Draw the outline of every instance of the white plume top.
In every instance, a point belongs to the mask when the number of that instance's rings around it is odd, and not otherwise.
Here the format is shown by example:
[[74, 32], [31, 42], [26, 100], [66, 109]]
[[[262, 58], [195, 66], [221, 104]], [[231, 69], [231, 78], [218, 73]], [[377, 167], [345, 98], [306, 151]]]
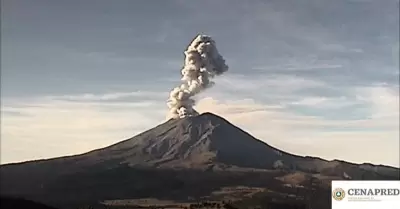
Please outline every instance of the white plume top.
[[202, 35], [198, 35], [190, 44], [184, 53], [185, 55], [184, 65], [182, 71], [182, 84], [171, 91], [167, 104], [170, 110], [169, 117], [176, 118], [181, 118], [198, 115], [197, 111], [193, 109], [195, 101], [192, 97], [205, 89], [211, 87], [214, 83], [210, 80], [215, 76], [220, 75], [227, 71], [228, 67], [225, 63], [224, 58], [219, 53], [216, 47], [215, 41], [210, 36]]

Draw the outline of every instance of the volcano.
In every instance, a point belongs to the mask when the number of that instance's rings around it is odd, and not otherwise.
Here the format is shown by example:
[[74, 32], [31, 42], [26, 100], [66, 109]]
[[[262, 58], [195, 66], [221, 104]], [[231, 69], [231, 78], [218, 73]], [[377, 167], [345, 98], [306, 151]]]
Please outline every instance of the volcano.
[[[153, 198], [184, 201], [190, 199], [209, 198], [213, 199], [217, 191], [227, 187], [266, 188], [276, 191], [286, 191], [286, 197], [301, 188], [319, 192], [311, 197], [323, 201], [312, 200], [313, 204], [328, 204], [330, 199], [330, 181], [337, 179], [360, 180], [399, 180], [399, 169], [383, 165], [355, 164], [338, 160], [329, 161], [314, 157], [293, 155], [268, 145], [235, 126], [223, 118], [211, 113], [204, 113], [197, 116], [170, 120], [138, 135], [110, 146], [79, 155], [2, 165], [0, 169], [1, 180], [0, 195], [15, 196], [25, 198], [64, 208], [79, 207], [83, 205], [99, 204], [107, 200], [111, 201], [144, 198]], [[296, 186], [297, 190], [290, 190], [287, 185]], [[307, 197], [298, 195], [304, 202]]]

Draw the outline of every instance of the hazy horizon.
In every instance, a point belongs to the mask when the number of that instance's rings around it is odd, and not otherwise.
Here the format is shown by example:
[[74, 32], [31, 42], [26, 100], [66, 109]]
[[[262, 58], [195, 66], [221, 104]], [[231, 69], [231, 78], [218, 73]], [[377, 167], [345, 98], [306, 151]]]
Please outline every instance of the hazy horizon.
[[199, 33], [212, 36], [230, 71], [215, 79], [216, 85], [197, 96], [196, 111], [216, 113], [270, 145], [294, 154], [320, 157], [328, 160], [337, 159], [358, 163], [382, 164], [399, 167], [399, 0], [270, 0], [256, 0], [244, 3], [238, 0], [190, 2], [181, 0], [153, 1], [59, 0], [2, 0], [1, 11], [1, 164], [83, 153], [124, 140], [164, 122], [168, 109], [166, 102], [170, 92], [180, 81], [180, 71], [184, 61], [183, 52], [192, 39]]

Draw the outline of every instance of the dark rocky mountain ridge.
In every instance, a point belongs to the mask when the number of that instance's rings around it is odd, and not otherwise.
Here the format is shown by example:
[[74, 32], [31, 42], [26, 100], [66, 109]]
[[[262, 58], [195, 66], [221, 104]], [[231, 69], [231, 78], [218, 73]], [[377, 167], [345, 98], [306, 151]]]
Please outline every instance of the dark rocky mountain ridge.
[[[358, 164], [337, 160], [329, 161], [316, 157], [294, 155], [275, 148], [259, 140], [222, 118], [211, 113], [205, 113], [198, 116], [181, 119], [172, 119], [138, 135], [110, 146], [79, 155], [49, 159], [1, 165], [2, 170], [20, 167], [31, 168], [48, 164], [53, 166], [60, 165], [65, 168], [83, 168], [87, 166], [104, 165], [112, 166], [122, 164], [127, 164], [132, 167], [175, 168], [184, 168], [197, 169], [212, 168], [225, 170], [231, 168], [272, 169], [276, 167], [299, 170], [316, 173], [323, 172], [333, 168], [345, 167], [356, 168], [382, 175], [395, 176], [399, 174], [399, 168], [381, 165], [375, 165], [368, 163]], [[276, 163], [278, 161], [283, 163]]]
[[[337, 160], [329, 161], [314, 157], [304, 157], [291, 154], [275, 148], [257, 139], [219, 116], [209, 113], [205, 113], [198, 116], [181, 119], [172, 119], [138, 135], [110, 146], [79, 155], [49, 159], [2, 165], [0, 167], [1, 182], [0, 191], [1, 195], [13, 195], [49, 203], [60, 203], [96, 201], [100, 200], [145, 197], [173, 198], [184, 197], [190, 195], [203, 195], [223, 186], [238, 185], [243, 185], [271, 187], [281, 181], [297, 184], [304, 184], [313, 179], [318, 181], [321, 187], [327, 188], [331, 179], [347, 179], [360, 180], [364, 179], [379, 180], [399, 180], [399, 169], [387, 166], [367, 164], [355, 164]], [[166, 182], [173, 182], [166, 186]]]

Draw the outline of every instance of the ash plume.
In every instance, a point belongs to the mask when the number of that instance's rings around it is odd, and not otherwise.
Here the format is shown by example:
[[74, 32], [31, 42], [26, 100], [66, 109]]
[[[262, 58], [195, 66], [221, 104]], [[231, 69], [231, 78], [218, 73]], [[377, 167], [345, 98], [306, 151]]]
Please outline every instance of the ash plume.
[[204, 35], [198, 35], [189, 45], [184, 53], [185, 55], [184, 65], [181, 71], [182, 75], [182, 84], [171, 91], [167, 104], [170, 110], [169, 115], [170, 118], [181, 118], [198, 115], [198, 112], [192, 107], [195, 105], [195, 101], [192, 97], [215, 84], [210, 80], [215, 76], [221, 75], [228, 70], [228, 66], [225, 64], [225, 60], [219, 53], [216, 47], [215, 41], [210, 36]]

